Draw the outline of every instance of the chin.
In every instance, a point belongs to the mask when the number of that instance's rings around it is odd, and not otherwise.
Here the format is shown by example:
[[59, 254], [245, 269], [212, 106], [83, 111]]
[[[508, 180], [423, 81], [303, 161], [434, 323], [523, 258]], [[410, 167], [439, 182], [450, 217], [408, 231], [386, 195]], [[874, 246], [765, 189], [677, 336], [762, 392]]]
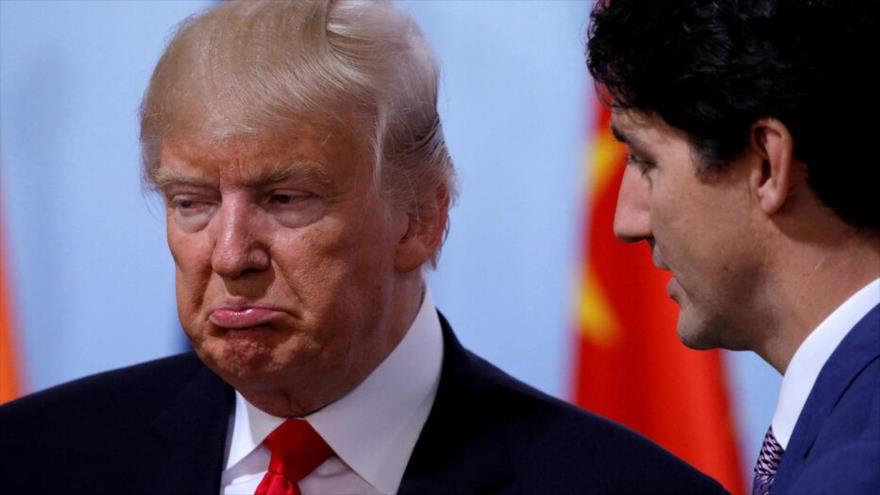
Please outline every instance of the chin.
[[720, 347], [720, 346], [698, 336], [686, 335], [679, 334], [680, 339], [683, 344], [687, 347], [694, 350], [707, 350], [714, 349]]
[[677, 333], [681, 342], [687, 347], [696, 350], [708, 350], [723, 347], [721, 340], [718, 335], [718, 327], [711, 324], [705, 321], [695, 322], [683, 311], [679, 317], [677, 327]]
[[195, 348], [197, 354], [206, 365], [226, 381], [232, 384], [256, 380], [266, 376], [272, 374], [276, 367], [273, 357], [273, 348], [262, 343], [244, 339], [220, 339], [214, 338], [204, 342], [199, 346]]

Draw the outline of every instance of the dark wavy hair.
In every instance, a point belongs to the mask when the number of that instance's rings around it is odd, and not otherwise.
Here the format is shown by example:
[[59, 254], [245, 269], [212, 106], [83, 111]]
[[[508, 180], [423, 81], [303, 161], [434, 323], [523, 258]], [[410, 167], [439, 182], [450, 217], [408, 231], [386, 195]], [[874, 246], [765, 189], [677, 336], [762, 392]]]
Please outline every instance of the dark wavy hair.
[[878, 176], [880, 136], [880, 81], [877, 68], [880, 31], [877, 0], [598, 0], [592, 12], [588, 40], [588, 67], [601, 92], [613, 107], [660, 115], [668, 124], [686, 133], [706, 169], [721, 169], [748, 146], [750, 126], [760, 118], [775, 117], [785, 124], [794, 138], [794, 156], [808, 165], [808, 182], [821, 201], [852, 226], [880, 230], [880, 209]]

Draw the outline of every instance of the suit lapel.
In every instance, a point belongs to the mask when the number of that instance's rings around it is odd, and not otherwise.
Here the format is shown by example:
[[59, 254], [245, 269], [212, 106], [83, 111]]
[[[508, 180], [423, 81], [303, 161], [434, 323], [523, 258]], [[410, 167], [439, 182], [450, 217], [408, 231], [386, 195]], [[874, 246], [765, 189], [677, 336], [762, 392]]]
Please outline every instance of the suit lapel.
[[153, 424], [153, 434], [145, 449], [156, 449], [152, 458], [157, 460], [155, 466], [143, 470], [143, 479], [144, 493], [202, 494], [219, 492], [225, 452], [226, 438], [234, 397], [232, 388], [207, 368], [202, 365], [182, 391], [157, 417]]
[[820, 372], [795, 426], [788, 447], [783, 455], [776, 480], [773, 486], [772, 493], [785, 493], [788, 487], [797, 477], [803, 465], [804, 460], [808, 455], [820, 432], [824, 421], [830, 414], [850, 384], [867, 365], [880, 354], [880, 305], [873, 308], [848, 334], [833, 353]]
[[513, 472], [507, 449], [508, 426], [490, 406], [492, 386], [486, 375], [479, 370], [471, 355], [461, 346], [444, 317], [440, 315], [444, 338], [444, 356], [440, 382], [434, 404], [408, 464], [398, 493], [402, 495], [479, 494], [494, 493], [512, 482]]

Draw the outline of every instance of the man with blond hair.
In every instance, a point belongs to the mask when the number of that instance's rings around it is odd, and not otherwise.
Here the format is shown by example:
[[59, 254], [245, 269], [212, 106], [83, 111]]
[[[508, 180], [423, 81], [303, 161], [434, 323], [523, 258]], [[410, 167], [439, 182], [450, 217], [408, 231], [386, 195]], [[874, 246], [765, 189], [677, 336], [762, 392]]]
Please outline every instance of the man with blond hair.
[[717, 493], [721, 487], [638, 435], [524, 386], [463, 348], [433, 304], [422, 272], [436, 263], [454, 191], [454, 172], [437, 114], [437, 68], [428, 46], [414, 22], [385, 1], [226, 2], [182, 24], [155, 69], [140, 112], [145, 181], [165, 199], [168, 243], [175, 262], [179, 317], [195, 352], [79, 380], [0, 408], [0, 493], [131, 494], [284, 494], [651, 493]]

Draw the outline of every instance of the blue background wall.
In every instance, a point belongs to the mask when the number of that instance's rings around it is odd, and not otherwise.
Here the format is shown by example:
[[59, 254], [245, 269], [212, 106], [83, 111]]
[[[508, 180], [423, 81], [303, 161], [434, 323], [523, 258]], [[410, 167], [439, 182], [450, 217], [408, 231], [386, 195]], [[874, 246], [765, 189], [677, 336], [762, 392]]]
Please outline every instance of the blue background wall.
[[[182, 346], [174, 305], [172, 262], [166, 248], [160, 202], [140, 192], [136, 110], [152, 68], [175, 24], [211, 3], [207, 1], [93, 1], [28, 2], [4, 0], [0, 2], [0, 197], [5, 215], [11, 267], [27, 391], [37, 390], [83, 375], [176, 352]], [[419, 1], [399, 3], [416, 16], [438, 54], [443, 71], [440, 104], [449, 144], [462, 180], [462, 199], [452, 214], [452, 228], [438, 271], [429, 277], [435, 299], [453, 323], [464, 343], [516, 376], [563, 399], [569, 394], [575, 271], [586, 176], [583, 169], [584, 137], [591, 118], [591, 88], [584, 69], [583, 44], [589, 6], [586, 2]], [[746, 466], [750, 465], [774, 409], [779, 376], [751, 353], [727, 354]]]

